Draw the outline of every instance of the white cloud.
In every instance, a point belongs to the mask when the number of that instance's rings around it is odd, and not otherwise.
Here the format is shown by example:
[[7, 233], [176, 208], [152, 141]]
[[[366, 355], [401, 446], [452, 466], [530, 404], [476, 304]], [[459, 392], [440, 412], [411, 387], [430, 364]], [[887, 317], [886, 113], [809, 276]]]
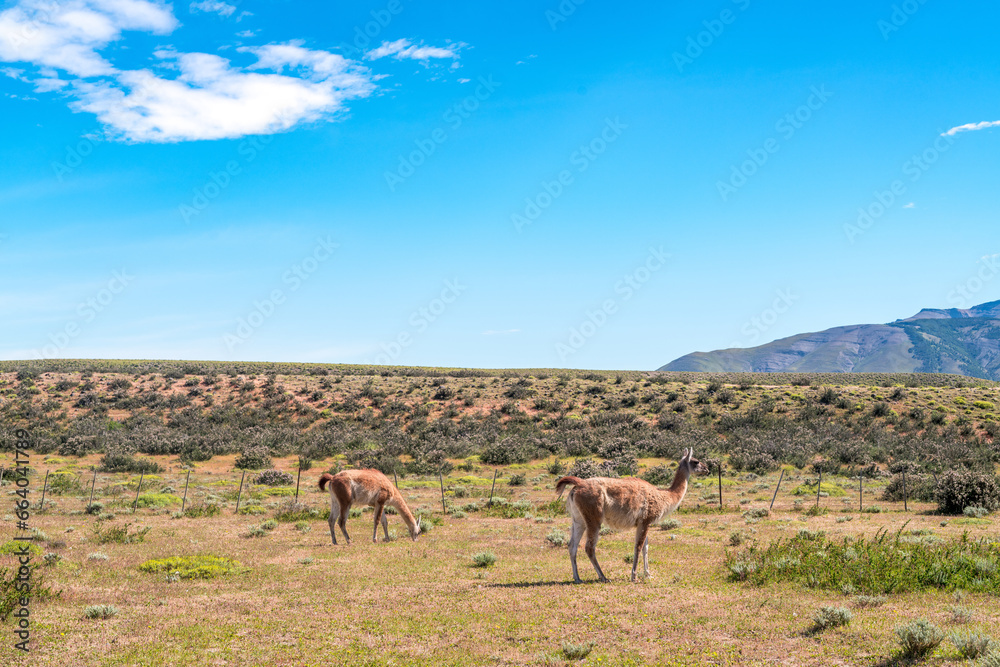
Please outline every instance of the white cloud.
[[392, 42], [384, 41], [380, 46], [366, 53], [365, 58], [369, 60], [376, 60], [388, 56], [398, 60], [407, 59], [426, 61], [433, 58], [445, 58], [458, 59], [462, 44], [452, 44], [445, 48], [420, 45], [414, 45], [407, 39], [402, 39]]
[[98, 50], [119, 39], [123, 30], [134, 30], [166, 35], [179, 25], [167, 6], [144, 0], [71, 0], [55, 4], [44, 0], [22, 0], [18, 4], [0, 13], [0, 60], [8, 62], [27, 62], [60, 69], [77, 76], [85, 77], [107, 75], [115, 72], [115, 68], [99, 54]]
[[905, 209], [912, 209], [916, 208], [916, 204], [913, 202], [911, 202], [906, 204], [902, 207]]
[[[348, 101], [372, 95], [379, 77], [359, 62], [331, 52], [306, 48], [301, 41], [239, 47], [237, 61], [206, 53], [180, 53], [168, 47], [154, 50], [155, 64], [147, 69], [127, 69], [101, 55], [105, 48], [122, 40], [124, 32], [135, 31], [159, 35], [169, 35], [180, 25], [168, 5], [159, 0], [20, 0], [0, 13], [0, 63], [31, 64], [32, 69], [4, 68], [3, 74], [31, 83], [37, 92], [58, 92], [68, 98], [72, 110], [95, 114], [111, 137], [136, 142], [171, 142], [230, 138], [289, 130], [299, 124], [328, 118], [345, 109]], [[406, 39], [384, 44], [366, 56], [370, 61], [387, 56], [426, 62], [433, 58], [451, 58], [456, 66], [462, 43], [443, 48], [415, 45]], [[237, 6], [217, 0], [203, 0], [190, 4], [191, 10], [233, 15]], [[248, 55], [256, 62], [245, 64]]]
[[237, 8], [233, 5], [216, 0], [205, 0], [198, 2], [194, 2], [190, 4], [189, 8], [191, 12], [199, 11], [209, 13], [216, 13], [224, 17], [232, 15]]
[[[274, 73], [246, 72], [232, 66], [229, 60], [211, 54], [193, 53], [173, 55], [180, 73], [176, 79], [165, 79], [147, 70], [122, 72], [114, 82], [76, 82], [75, 88], [79, 98], [73, 108], [91, 113], [121, 138], [138, 142], [170, 142], [229, 138], [285, 131], [303, 122], [313, 121], [342, 109], [347, 100], [369, 95], [375, 88], [365, 73], [354, 68], [339, 55], [304, 50], [317, 64], [299, 63], [307, 73], [308, 79]], [[260, 62], [254, 68], [281, 69], [272, 56], [268, 63]], [[339, 69], [326, 56], [339, 60]]]
[[941, 135], [943, 136], [953, 136], [959, 133], [969, 131], [976, 131], [996, 127], [1000, 127], [1000, 121], [972, 123], [954, 127]]

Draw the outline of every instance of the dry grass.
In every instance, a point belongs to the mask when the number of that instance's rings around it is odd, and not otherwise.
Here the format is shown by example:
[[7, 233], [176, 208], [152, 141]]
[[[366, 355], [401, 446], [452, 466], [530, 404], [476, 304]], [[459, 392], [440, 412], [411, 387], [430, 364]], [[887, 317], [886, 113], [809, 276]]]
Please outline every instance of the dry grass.
[[[137, 475], [98, 475], [98, 498], [117, 517], [101, 523], [151, 529], [141, 544], [96, 544], [93, 529], [99, 519], [82, 513], [87, 495], [58, 497], [58, 505], [30, 521], [52, 540], [64, 540], [60, 560], [45, 573], [63, 596], [32, 606], [33, 651], [27, 660], [14, 652], [8, 631], [0, 647], [0, 663], [37, 666], [196, 665], [511, 665], [565, 663], [564, 645], [594, 645], [578, 665], [802, 665], [875, 664], [897, 651], [896, 627], [920, 617], [945, 626], [954, 600], [948, 592], [890, 595], [881, 607], [855, 606], [851, 625], [815, 635], [805, 633], [820, 606], [848, 606], [853, 597], [787, 583], [758, 589], [729, 581], [723, 563], [727, 540], [735, 530], [763, 543], [807, 529], [831, 535], [872, 535], [881, 528], [927, 529], [939, 538], [997, 535], [996, 518], [989, 517], [981, 524], [939, 526], [939, 517], [881, 501], [886, 513], [858, 514], [856, 490], [847, 490], [851, 506], [834, 497], [821, 499], [831, 512], [811, 518], [794, 509], [796, 473], [787, 474], [772, 515], [748, 520], [741, 515], [738, 499], [766, 506], [771, 492], [750, 490], [778, 479], [725, 479], [726, 512], [698, 504], [702, 492], [713, 490], [712, 479], [699, 480], [682, 506], [681, 525], [651, 533], [649, 555], [653, 579], [632, 585], [623, 557], [632, 551], [630, 532], [602, 536], [597, 553], [612, 583], [600, 586], [581, 551], [582, 586], [573, 585], [566, 549], [553, 548], [548, 537], [555, 530], [568, 531], [569, 519], [545, 507], [554, 497], [548, 460], [506, 469], [538, 480], [505, 492], [511, 501], [528, 500], [535, 509], [528, 518], [505, 519], [473, 511], [460, 520], [442, 513], [438, 488], [403, 487], [412, 509], [440, 524], [417, 541], [370, 542], [371, 512], [349, 520], [353, 545], [333, 547], [325, 520], [309, 519], [310, 532], [282, 522], [262, 538], [249, 540], [239, 536], [271, 516], [284, 497], [261, 497], [268, 516], [234, 515], [235, 501], [224, 494], [233, 487], [219, 482], [237, 480], [231, 455], [197, 465], [187, 504], [216, 495], [223, 510], [217, 516], [172, 518], [178, 508], [141, 508], [131, 515], [131, 495], [102, 495]], [[242, 570], [211, 579], [179, 579], [138, 569], [148, 559], [211, 554], [240, 561]], [[990, 633], [1000, 622], [995, 598], [969, 594], [962, 602], [977, 613], [966, 630]], [[321, 510], [328, 500], [314, 486], [329, 460], [303, 474], [301, 503]], [[174, 458], [155, 457], [167, 470], [156, 483], [183, 491], [183, 474]], [[84, 609], [94, 605], [114, 605], [118, 614], [98, 621], [85, 618]], [[474, 554], [495, 553], [497, 563], [488, 569], [471, 567]], [[0, 521], [0, 544], [16, 535], [12, 520]], [[81, 469], [97, 461], [97, 455], [60, 464]], [[491, 469], [452, 473], [453, 486], [462, 475], [492, 476]], [[277, 469], [293, 470], [295, 458], [275, 459]], [[406, 534], [396, 516], [388, 518], [397, 538]], [[108, 555], [108, 561], [87, 559], [96, 550]], [[866, 485], [870, 504], [880, 488]], [[11, 565], [10, 556], [0, 556], [0, 567]], [[836, 522], [838, 516], [855, 516], [852, 522]], [[0, 465], [9, 465], [9, 455], [0, 455]]]

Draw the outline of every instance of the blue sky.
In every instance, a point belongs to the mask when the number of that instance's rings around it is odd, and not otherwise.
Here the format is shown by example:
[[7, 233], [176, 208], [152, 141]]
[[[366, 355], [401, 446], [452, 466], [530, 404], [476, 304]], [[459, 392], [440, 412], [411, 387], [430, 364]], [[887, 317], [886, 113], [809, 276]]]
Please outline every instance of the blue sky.
[[1000, 134], [1000, 53], [994, 39], [1000, 8], [975, 3], [847, 2], [824, 6], [733, 0], [691, 3], [439, 2], [417, 0], [341, 3], [263, 0], [160, 3], [143, 0], [7, 0], [0, 13], [0, 357], [240, 359], [451, 366], [653, 369], [691, 351], [757, 344], [803, 331], [907, 317], [923, 307], [966, 307], [1000, 298], [996, 235]]

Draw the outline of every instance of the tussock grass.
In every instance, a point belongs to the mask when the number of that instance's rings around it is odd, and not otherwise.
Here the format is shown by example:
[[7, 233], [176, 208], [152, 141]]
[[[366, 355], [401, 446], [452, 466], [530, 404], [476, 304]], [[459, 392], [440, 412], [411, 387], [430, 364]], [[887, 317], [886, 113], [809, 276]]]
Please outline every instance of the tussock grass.
[[903, 658], [911, 659], [924, 658], [932, 653], [945, 639], [944, 633], [936, 626], [925, 620], [921, 619], [905, 625], [897, 627], [896, 631], [902, 651]]
[[104, 620], [116, 616], [118, 613], [118, 608], [113, 605], [93, 605], [85, 607], [84, 611], [84, 617], [88, 619], [97, 619]]
[[474, 554], [472, 558], [474, 567], [479, 568], [487, 568], [493, 566], [499, 559], [490, 551]]

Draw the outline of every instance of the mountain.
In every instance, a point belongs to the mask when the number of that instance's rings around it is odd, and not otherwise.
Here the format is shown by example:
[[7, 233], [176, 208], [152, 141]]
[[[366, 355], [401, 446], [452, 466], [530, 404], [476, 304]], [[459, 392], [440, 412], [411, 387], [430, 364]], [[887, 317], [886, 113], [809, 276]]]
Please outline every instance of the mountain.
[[688, 354], [658, 369], [662, 371], [737, 372], [909, 372], [950, 373], [1000, 381], [1000, 300], [967, 309], [924, 309], [912, 317], [885, 324], [857, 325], [838, 327], [819, 332], [796, 335], [752, 348], [737, 348]]

